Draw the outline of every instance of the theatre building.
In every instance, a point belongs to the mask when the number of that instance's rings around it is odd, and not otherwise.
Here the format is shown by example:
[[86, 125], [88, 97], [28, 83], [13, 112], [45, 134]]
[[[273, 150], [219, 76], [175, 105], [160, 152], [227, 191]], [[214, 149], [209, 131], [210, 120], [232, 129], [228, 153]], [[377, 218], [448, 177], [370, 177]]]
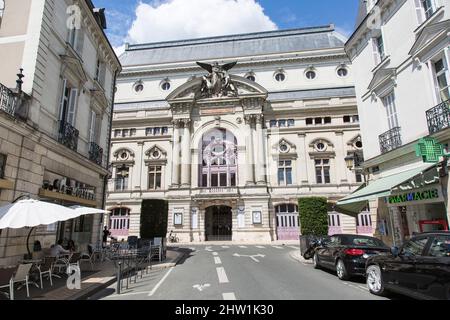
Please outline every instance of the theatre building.
[[[111, 153], [112, 175], [108, 189], [107, 208], [113, 210], [108, 223], [114, 237], [140, 236], [141, 215], [153, 213], [141, 211], [146, 200], [164, 200], [168, 201], [167, 232], [173, 231], [184, 242], [223, 240], [251, 242], [298, 239], [299, 229], [298, 198], [318, 196], [335, 201], [347, 195], [360, 186], [364, 176], [345, 158], [361, 158], [363, 145], [360, 135], [352, 69], [344, 50], [345, 38], [331, 26], [318, 27], [156, 43], [128, 45], [120, 59], [124, 69], [118, 78], [114, 112]], [[355, 218], [330, 212], [331, 232], [356, 232]]]

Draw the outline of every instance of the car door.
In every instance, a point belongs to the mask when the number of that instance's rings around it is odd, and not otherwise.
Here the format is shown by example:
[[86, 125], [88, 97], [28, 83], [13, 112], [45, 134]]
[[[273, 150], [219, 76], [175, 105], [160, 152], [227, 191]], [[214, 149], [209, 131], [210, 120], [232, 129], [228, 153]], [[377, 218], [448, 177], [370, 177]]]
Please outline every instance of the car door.
[[422, 298], [437, 299], [450, 299], [450, 235], [436, 235], [431, 239], [431, 243], [427, 249], [427, 251], [423, 256], [417, 257], [416, 264], [418, 294], [420, 294]]
[[401, 249], [398, 256], [387, 260], [383, 266], [384, 276], [388, 286], [395, 290], [409, 295], [417, 293], [416, 274], [415, 264], [416, 264], [417, 257], [422, 255], [427, 245], [429, 238], [425, 236], [416, 238], [415, 238], [405, 243]]
[[329, 267], [333, 267], [334, 269], [334, 260], [333, 255], [338, 247], [340, 246], [340, 237], [338, 236], [332, 236], [321, 251], [320, 254], [319, 258], [320, 258], [322, 263], [327, 266]]

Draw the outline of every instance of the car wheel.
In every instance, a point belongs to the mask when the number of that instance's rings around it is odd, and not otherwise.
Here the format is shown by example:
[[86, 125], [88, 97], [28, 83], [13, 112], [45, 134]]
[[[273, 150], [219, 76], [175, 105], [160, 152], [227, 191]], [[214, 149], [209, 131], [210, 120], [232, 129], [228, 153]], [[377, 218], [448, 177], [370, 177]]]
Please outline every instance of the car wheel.
[[367, 286], [369, 290], [371, 293], [379, 296], [383, 296], [385, 295], [385, 291], [380, 267], [377, 265], [370, 265], [367, 269], [366, 273], [367, 275]]
[[319, 269], [320, 267], [319, 263], [319, 259], [317, 253], [315, 253], [313, 257], [313, 265], [314, 269]]
[[337, 275], [340, 280], [347, 280], [349, 279], [349, 275], [348, 274], [344, 263], [343, 260], [339, 259], [338, 260], [336, 264], [336, 271]]

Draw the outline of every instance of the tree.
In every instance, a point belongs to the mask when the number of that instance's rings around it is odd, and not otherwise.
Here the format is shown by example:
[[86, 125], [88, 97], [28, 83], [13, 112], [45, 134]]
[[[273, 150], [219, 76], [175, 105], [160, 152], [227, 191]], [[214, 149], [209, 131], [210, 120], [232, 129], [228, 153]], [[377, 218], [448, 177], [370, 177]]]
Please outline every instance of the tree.
[[157, 237], [165, 237], [167, 232], [168, 206], [168, 202], [164, 200], [143, 200], [142, 202], [140, 222], [140, 232], [141, 238], [146, 239]]
[[309, 235], [324, 236], [328, 235], [328, 220], [327, 199], [322, 197], [311, 197], [307, 198], [299, 198], [299, 208], [301, 231], [301, 235]]

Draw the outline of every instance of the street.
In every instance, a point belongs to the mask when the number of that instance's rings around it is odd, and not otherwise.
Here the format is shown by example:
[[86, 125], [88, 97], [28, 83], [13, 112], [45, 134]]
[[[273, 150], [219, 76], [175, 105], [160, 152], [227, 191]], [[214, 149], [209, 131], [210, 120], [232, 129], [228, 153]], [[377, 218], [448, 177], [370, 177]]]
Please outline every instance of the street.
[[169, 269], [153, 270], [135, 283], [130, 284], [129, 289], [123, 289], [121, 296], [115, 293], [116, 284], [92, 296], [89, 300], [311, 300], [315, 299], [324, 300], [376, 300], [385, 299], [370, 294], [367, 289], [363, 278], [350, 281], [341, 281], [331, 272], [313, 269], [312, 265], [294, 260], [290, 255], [291, 251], [299, 250], [298, 246], [250, 245], [241, 246], [237, 245], [216, 245], [212, 246], [202, 245], [200, 246], [180, 246], [179, 250], [185, 251], [188, 255], [175, 267]]

